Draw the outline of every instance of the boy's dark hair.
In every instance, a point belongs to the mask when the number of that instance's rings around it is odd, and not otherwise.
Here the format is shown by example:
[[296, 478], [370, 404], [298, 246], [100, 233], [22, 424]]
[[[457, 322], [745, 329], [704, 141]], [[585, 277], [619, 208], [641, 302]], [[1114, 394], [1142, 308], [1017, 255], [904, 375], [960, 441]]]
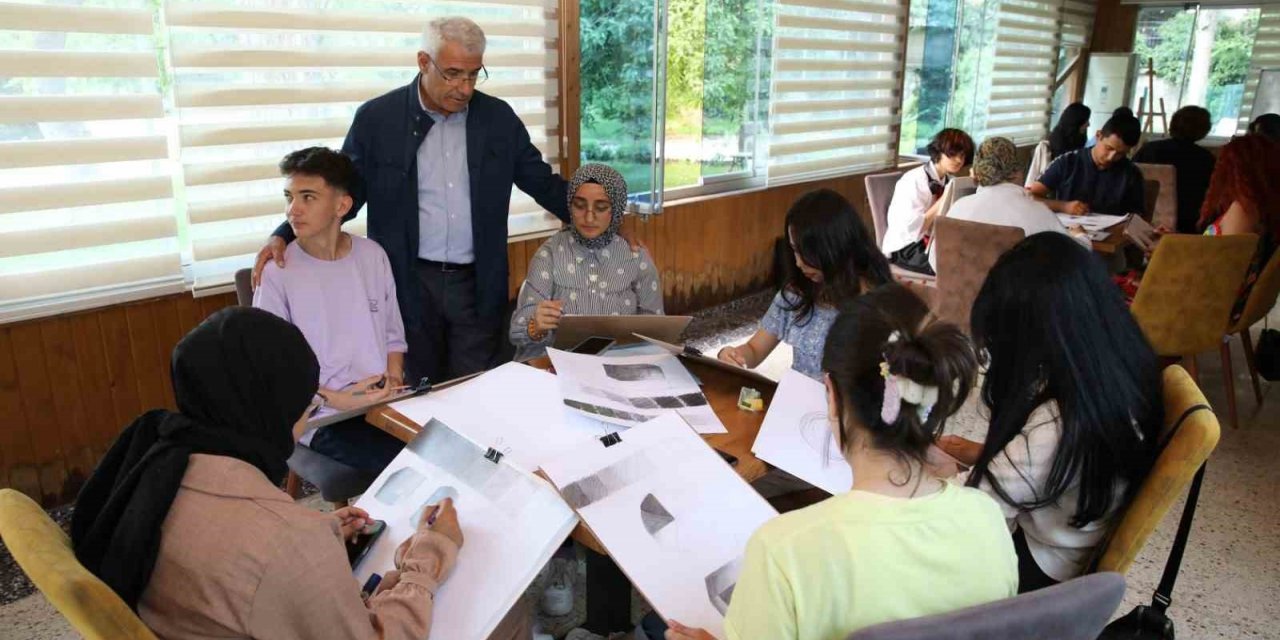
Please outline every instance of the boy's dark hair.
[[1273, 113], [1268, 113], [1260, 116], [1250, 123], [1247, 132], [1251, 135], [1261, 135], [1269, 138], [1275, 141], [1280, 141], [1280, 115]]
[[963, 155], [965, 166], [971, 165], [974, 157], [975, 147], [973, 139], [962, 130], [954, 128], [947, 128], [938, 132], [929, 143], [926, 150], [933, 162], [938, 162], [943, 155], [950, 156]]
[[1171, 137], [1195, 142], [1205, 138], [1211, 130], [1211, 116], [1209, 111], [1202, 107], [1192, 105], [1180, 108], [1173, 115], [1169, 124], [1169, 133]]
[[1132, 147], [1138, 144], [1141, 136], [1141, 126], [1137, 118], [1130, 115], [1118, 114], [1111, 117], [1103, 126], [1101, 130], [1102, 139], [1115, 134], [1127, 145]]
[[328, 185], [348, 194], [353, 193], [357, 178], [355, 166], [347, 156], [330, 148], [317, 146], [301, 149], [290, 153], [281, 160], [278, 166], [282, 175], [287, 177], [296, 174], [316, 176], [323, 178]]

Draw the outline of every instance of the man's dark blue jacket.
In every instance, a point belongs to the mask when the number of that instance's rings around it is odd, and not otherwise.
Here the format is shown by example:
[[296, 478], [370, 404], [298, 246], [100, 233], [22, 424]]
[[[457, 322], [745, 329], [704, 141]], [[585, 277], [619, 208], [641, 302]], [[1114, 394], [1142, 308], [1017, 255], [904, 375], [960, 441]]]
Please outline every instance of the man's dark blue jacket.
[[[368, 237], [378, 242], [388, 254], [405, 325], [420, 323], [425, 302], [414, 276], [420, 233], [438, 231], [419, 229], [417, 150], [434, 122], [422, 108], [417, 92], [419, 80], [364, 103], [356, 112], [342, 149], [353, 160], [361, 178], [352, 196], [355, 202], [344, 220], [352, 219], [367, 202]], [[505, 322], [508, 298], [507, 226], [513, 184], [535, 199], [540, 206], [568, 223], [566, 182], [544, 162], [538, 149], [532, 145], [526, 127], [506, 102], [476, 90], [469, 104], [466, 129], [475, 262], [477, 311], [483, 323]], [[286, 221], [274, 233], [292, 242], [294, 235]]]

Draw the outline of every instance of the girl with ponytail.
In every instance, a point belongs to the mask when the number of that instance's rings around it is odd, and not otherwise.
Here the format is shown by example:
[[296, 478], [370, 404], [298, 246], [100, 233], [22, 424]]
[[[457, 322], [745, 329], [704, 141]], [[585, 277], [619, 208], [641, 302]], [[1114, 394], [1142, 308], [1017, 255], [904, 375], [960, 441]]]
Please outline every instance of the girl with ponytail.
[[[977, 359], [966, 337], [953, 325], [933, 322], [924, 303], [903, 286], [891, 284], [861, 295], [839, 314], [827, 337], [822, 364], [827, 392], [831, 444], [840, 450], [855, 471], [852, 491], [777, 517], [760, 528], [750, 539], [725, 621], [728, 638], [781, 638], [823, 640], [839, 638], [876, 623], [946, 612], [1015, 595], [1017, 588], [1017, 567], [1013, 547], [997, 503], [983, 492], [943, 481], [925, 461], [928, 450], [949, 417], [959, 409], [975, 383]], [[666, 638], [708, 639], [704, 632], [672, 622]]]

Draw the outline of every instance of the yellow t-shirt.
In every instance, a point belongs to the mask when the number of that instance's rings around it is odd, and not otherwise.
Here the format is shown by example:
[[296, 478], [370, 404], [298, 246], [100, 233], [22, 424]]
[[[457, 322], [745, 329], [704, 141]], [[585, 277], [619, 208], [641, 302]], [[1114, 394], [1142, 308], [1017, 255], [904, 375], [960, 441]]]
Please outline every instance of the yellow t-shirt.
[[984, 492], [947, 483], [938, 493], [914, 499], [893, 498], [856, 490], [774, 519], [762, 526], [751, 538], [724, 623], [731, 640], [842, 640], [852, 632], [877, 623], [947, 612], [1016, 595], [1018, 581], [1016, 556], [1005, 520], [997, 504]]

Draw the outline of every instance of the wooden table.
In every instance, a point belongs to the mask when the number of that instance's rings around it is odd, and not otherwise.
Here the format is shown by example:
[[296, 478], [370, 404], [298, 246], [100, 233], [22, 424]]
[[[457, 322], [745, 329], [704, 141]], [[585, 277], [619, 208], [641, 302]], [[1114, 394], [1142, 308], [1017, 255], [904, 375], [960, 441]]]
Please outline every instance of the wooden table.
[[[743, 386], [765, 386], [729, 372], [692, 361], [681, 359], [687, 368], [700, 380], [710, 405], [729, 432], [702, 436], [711, 447], [738, 458], [733, 467], [745, 481], [750, 482], [763, 476], [767, 470], [766, 464], [751, 453], [751, 449], [764, 419], [765, 412], [751, 412], [737, 408], [738, 393]], [[420, 432], [422, 427], [388, 405], [379, 405], [366, 412], [366, 421], [399, 439], [408, 442]], [[573, 538], [598, 553], [608, 555], [593, 534], [580, 523], [573, 533]], [[549, 358], [542, 357], [525, 363], [540, 369], [552, 371]], [[759, 389], [767, 407], [771, 403], [777, 384]]]
[[[750, 412], [737, 408], [738, 391], [744, 386], [751, 386], [761, 392], [766, 408], [771, 404], [777, 384], [764, 385], [729, 372], [692, 361], [681, 359], [687, 368], [701, 380], [703, 390], [711, 406], [727, 430], [725, 434], [703, 435], [704, 440], [714, 448], [737, 458], [734, 468], [745, 481], [750, 482], [764, 475], [767, 470], [767, 465], [750, 452], [764, 419], [765, 412]], [[586, 589], [588, 593], [585, 628], [599, 634], [629, 630], [631, 586], [629, 581], [586, 525], [580, 522], [571, 537], [586, 548]], [[423, 428], [386, 404], [372, 408], [366, 415], [366, 421], [407, 443]], [[552, 371], [549, 358], [543, 357], [525, 363], [540, 369]]]

